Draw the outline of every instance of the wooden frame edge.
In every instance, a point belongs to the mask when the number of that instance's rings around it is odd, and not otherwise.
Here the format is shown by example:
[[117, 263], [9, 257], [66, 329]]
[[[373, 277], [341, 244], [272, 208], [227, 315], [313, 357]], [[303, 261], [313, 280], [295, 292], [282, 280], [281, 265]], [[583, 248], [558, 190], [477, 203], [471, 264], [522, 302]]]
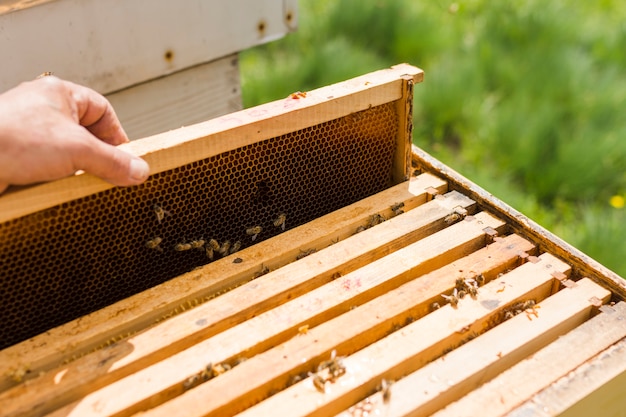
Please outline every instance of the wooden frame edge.
[[[406, 77], [417, 83], [423, 81], [423, 70], [407, 64], [400, 64], [390, 68], [374, 72], [305, 93], [295, 93], [286, 98], [189, 126], [166, 132], [121, 145], [119, 148], [144, 158], [151, 165], [151, 175], [250, 144], [332, 120], [379, 105], [395, 101], [405, 97]], [[0, 197], [0, 223], [66, 202], [109, 189], [115, 186], [93, 176], [82, 172], [67, 178], [32, 186], [13, 188]]]
[[557, 256], [567, 260], [573, 267], [573, 275], [575, 279], [587, 277], [605, 286], [622, 300], [626, 298], [626, 280], [581, 251], [574, 247], [512, 207], [497, 198], [438, 160], [417, 146], [412, 145], [412, 158], [424, 172], [428, 172], [441, 177], [449, 183], [451, 190], [462, 190], [469, 197], [477, 202], [481, 206], [486, 207], [495, 214], [506, 219], [510, 227], [517, 233], [531, 240], [540, 250], [553, 253]]

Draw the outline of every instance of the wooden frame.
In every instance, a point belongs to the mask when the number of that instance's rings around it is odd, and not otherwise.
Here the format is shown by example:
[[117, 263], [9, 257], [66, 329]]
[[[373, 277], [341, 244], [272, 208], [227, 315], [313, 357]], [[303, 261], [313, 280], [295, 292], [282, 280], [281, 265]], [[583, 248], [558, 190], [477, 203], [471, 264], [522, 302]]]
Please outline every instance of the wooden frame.
[[[403, 64], [340, 83], [242, 111], [121, 145], [120, 148], [145, 159], [150, 165], [152, 174], [161, 172], [250, 144], [341, 117], [382, 104], [404, 99], [413, 92], [411, 84], [423, 81], [423, 70]], [[87, 174], [79, 173], [71, 177], [30, 187], [13, 189], [0, 196], [0, 223], [5, 221], [111, 188], [111, 184]], [[408, 177], [408, 145], [410, 141], [410, 125], [405, 115], [403, 125], [399, 131], [396, 162], [400, 163], [394, 178], [403, 180]]]
[[[624, 378], [625, 286], [621, 278], [414, 146], [407, 154], [411, 120], [400, 122], [394, 178], [400, 181], [388, 189], [249, 247], [0, 352], [0, 407], [6, 415], [93, 416], [124, 415], [171, 416], [243, 415], [341, 415], [347, 417], [377, 410], [388, 415], [526, 415], [530, 412], [569, 415], [593, 409], [600, 397], [611, 399], [602, 409], [613, 414], [624, 407], [618, 389]], [[422, 79], [421, 70], [403, 65], [343, 83], [130, 144], [128, 148], [149, 159], [156, 173], [253, 142], [367, 109], [371, 105], [410, 98], [413, 83]], [[39, 189], [52, 190], [64, 181], [77, 186], [82, 196], [98, 190], [101, 182], [85, 174], [20, 191], [24, 197]], [[407, 104], [398, 104], [401, 116]]]
[[7, 36], [0, 37], [0, 48], [4, 55], [0, 91], [4, 91], [45, 71], [90, 87], [103, 94], [108, 94], [182, 70], [228, 56], [246, 49], [281, 37], [297, 28], [298, 14], [297, 0], [186, 0], [178, 2], [163, 0], [113, 0], [106, 2], [95, 0], [7, 0], [0, 5], [0, 25]]

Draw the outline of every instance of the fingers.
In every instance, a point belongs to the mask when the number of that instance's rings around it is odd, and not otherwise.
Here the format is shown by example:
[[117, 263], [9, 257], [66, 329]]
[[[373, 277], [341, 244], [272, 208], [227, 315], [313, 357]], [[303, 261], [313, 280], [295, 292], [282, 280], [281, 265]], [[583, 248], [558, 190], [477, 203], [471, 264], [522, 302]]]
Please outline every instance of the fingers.
[[97, 139], [83, 129], [84, 137], [80, 138], [80, 145], [75, 147], [72, 155], [71, 155], [76, 169], [81, 169], [91, 174], [101, 178], [115, 185], [122, 186], [126, 186], [139, 184], [146, 180], [149, 175], [149, 166], [144, 160], [103, 142]]
[[68, 84], [72, 90], [72, 94], [76, 103], [78, 115], [79, 123], [87, 128], [92, 134], [106, 142], [115, 145], [128, 142], [128, 138], [122, 127], [120, 122], [110, 102], [103, 96], [91, 89], [83, 86], [68, 82]]

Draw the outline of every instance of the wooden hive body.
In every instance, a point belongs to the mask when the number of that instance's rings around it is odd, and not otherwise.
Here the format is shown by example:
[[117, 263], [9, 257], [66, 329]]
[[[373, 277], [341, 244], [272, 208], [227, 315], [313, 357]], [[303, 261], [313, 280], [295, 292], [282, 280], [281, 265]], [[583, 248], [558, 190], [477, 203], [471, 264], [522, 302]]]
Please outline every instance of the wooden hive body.
[[[567, 414], [588, 410], [601, 394], [617, 397], [624, 369], [625, 288], [621, 278], [505, 205], [411, 144], [412, 89], [424, 74], [415, 67], [401, 65], [328, 87], [129, 144], [129, 150], [148, 159], [154, 172], [146, 185], [120, 190], [85, 174], [12, 192], [0, 198], [3, 255], [14, 249], [32, 262], [32, 252], [13, 243], [25, 228], [31, 238], [54, 239], [62, 248], [71, 235], [62, 235], [54, 225], [64, 215], [74, 220], [72, 232], [80, 235], [81, 212], [102, 209], [108, 218], [88, 217], [91, 236], [104, 230], [98, 241], [111, 237], [110, 245], [83, 249], [90, 257], [115, 247], [116, 259], [107, 254], [76, 277], [68, 277], [73, 268], [53, 278], [55, 303], [44, 304], [22, 333], [11, 311], [34, 306], [5, 297], [6, 346], [0, 353], [0, 408], [4, 415], [102, 416], [107, 415], [194, 416], [217, 415], [440, 415]], [[80, 304], [62, 318], [37, 318], [73, 292], [62, 281], [80, 282], [86, 278], [118, 291], [90, 299], [91, 310]], [[175, 244], [210, 238], [244, 242], [239, 252], [208, 258], [206, 250], [176, 251]], [[23, 284], [32, 304], [42, 295], [31, 295], [45, 275]], [[617, 412], [622, 404], [618, 398], [606, 404], [606, 413]], [[144, 244], [156, 235], [163, 240], [159, 251]], [[4, 273], [4, 285], [20, 286], [20, 279]], [[255, 224], [263, 227], [255, 240], [245, 230]], [[169, 213], [157, 219], [153, 204], [162, 205]], [[113, 238], [110, 224], [118, 224], [120, 236]], [[111, 258], [123, 271], [110, 271]], [[593, 375], [593, 383], [585, 385], [584, 375]], [[285, 213], [285, 230], [277, 216]], [[139, 283], [124, 287], [130, 279]]]

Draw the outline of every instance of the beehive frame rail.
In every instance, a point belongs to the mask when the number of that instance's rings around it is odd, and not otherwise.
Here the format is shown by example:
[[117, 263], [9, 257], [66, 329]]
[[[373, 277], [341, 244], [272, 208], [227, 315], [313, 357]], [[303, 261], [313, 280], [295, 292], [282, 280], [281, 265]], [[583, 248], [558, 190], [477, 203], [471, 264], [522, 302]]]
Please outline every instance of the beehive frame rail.
[[[34, 337], [0, 352], [0, 390], [16, 385], [15, 374], [26, 372], [20, 379], [26, 380], [36, 375], [73, 360], [82, 355], [124, 335], [128, 336], [179, 309], [192, 307], [187, 302], [194, 303], [253, 277], [265, 266], [274, 270], [292, 261], [303, 251], [313, 248], [319, 250], [353, 234], [357, 228], [368, 223], [369, 217], [377, 213], [391, 217], [390, 201], [404, 204], [407, 210], [423, 205], [431, 198], [430, 193], [446, 193], [446, 183], [431, 174], [425, 174], [398, 185], [295, 229], [283, 233], [280, 238], [264, 241], [235, 255], [222, 259], [105, 308]], [[465, 204], [456, 197], [448, 204], [445, 199], [437, 199], [436, 205], [451, 211], [456, 205]], [[282, 289], [283, 297], [297, 295], [297, 288], [293, 287], [288, 291]], [[243, 320], [242, 304], [233, 313]], [[347, 265], [332, 271], [327, 279], [335, 272], [345, 273]], [[246, 260], [241, 263], [232, 263], [237, 256]], [[282, 270], [286, 280], [290, 277], [287, 270]], [[298, 291], [311, 289], [309, 284]], [[375, 246], [362, 249], [363, 254]]]
[[[403, 169], [393, 171], [395, 186], [143, 292], [0, 352], [0, 408], [6, 415], [93, 416], [116, 415], [274, 415], [281, 410], [289, 414], [355, 416], [367, 408], [393, 415], [461, 415], [496, 391], [503, 399], [511, 383], [547, 362], [554, 363], [549, 373], [528, 381], [498, 406], [493, 414], [539, 412], [537, 404], [555, 404], [554, 414], [588, 410], [602, 392], [615, 400], [616, 386], [624, 378], [624, 302], [607, 307], [608, 300], [623, 300], [625, 285], [620, 277], [568, 245], [416, 147], [409, 154], [406, 147], [393, 158]], [[485, 279], [477, 294], [435, 310], [458, 285], [458, 279]], [[400, 97], [411, 98], [413, 82], [421, 76], [400, 73]], [[345, 373], [333, 379], [329, 368], [317, 367], [338, 355]], [[398, 144], [406, 144], [412, 120], [399, 121]], [[207, 378], [208, 364], [234, 366], [222, 375]], [[576, 342], [600, 331], [599, 336], [579, 350]], [[580, 389], [589, 370], [595, 374], [592, 387]], [[357, 89], [370, 87], [370, 77], [357, 78]], [[397, 113], [410, 112], [410, 104], [399, 99]], [[404, 181], [410, 158], [415, 171], [409, 181]], [[372, 219], [381, 214], [387, 220], [373, 227]], [[415, 384], [429, 388], [413, 396]], [[566, 398], [561, 396], [563, 386], [573, 387]], [[299, 98], [281, 102], [302, 105]], [[606, 410], [620, 409], [615, 401]], [[174, 148], [186, 147], [184, 140]]]
[[[401, 114], [396, 147], [394, 180], [398, 182], [407, 179], [409, 175], [411, 133], [412, 121], [404, 112], [411, 110], [412, 102], [413, 84], [423, 81], [423, 70], [406, 64], [401, 64], [388, 69], [375, 72], [343, 82], [331, 85], [276, 101], [193, 125], [123, 144], [119, 147], [145, 159], [150, 165], [151, 175], [172, 169], [257, 142], [276, 137], [391, 102], [397, 102], [396, 109]], [[111, 184], [85, 173], [79, 173], [71, 177], [30, 187], [13, 187], [0, 198], [0, 223], [66, 202], [112, 188]]]
[[573, 266], [573, 274], [575, 278], [588, 277], [600, 284], [609, 288], [615, 296], [615, 300], [623, 300], [626, 296], [626, 280], [597, 261], [566, 242], [529, 218], [494, 196], [462, 175], [433, 157], [421, 148], [412, 145], [412, 165], [419, 172], [428, 172], [435, 173], [448, 182], [451, 189], [459, 190], [477, 202], [481, 206], [487, 207], [501, 218], [506, 219], [507, 223], [512, 230], [522, 234], [530, 239], [539, 246], [542, 251], [550, 252], [567, 260]]
[[[0, 276], [0, 282], [10, 289], [4, 294], [0, 317], [5, 325], [0, 330], [0, 349], [12, 345], [152, 287], [220, 258], [200, 250], [189, 250], [191, 245], [216, 240], [226, 246], [243, 248], [281, 233], [274, 220], [285, 212], [283, 227], [290, 229], [374, 194], [408, 178], [410, 139], [410, 107], [406, 102], [412, 98], [412, 86], [422, 72], [418, 68], [403, 65], [306, 93], [294, 94], [280, 101], [140, 141], [137, 153], [152, 159], [152, 176], [144, 183], [134, 187], [115, 187], [100, 191], [81, 187], [81, 180], [97, 185], [100, 181], [88, 175], [81, 175], [0, 196], [0, 215], [19, 212], [20, 217], [0, 223], [0, 252], [10, 254]], [[43, 191], [54, 186], [90, 194], [67, 202], [62, 191], [49, 199]], [[253, 225], [264, 232], [256, 240], [246, 233]], [[30, 196], [51, 207], [24, 215], [37, 208], [38, 203], [29, 201]]]

